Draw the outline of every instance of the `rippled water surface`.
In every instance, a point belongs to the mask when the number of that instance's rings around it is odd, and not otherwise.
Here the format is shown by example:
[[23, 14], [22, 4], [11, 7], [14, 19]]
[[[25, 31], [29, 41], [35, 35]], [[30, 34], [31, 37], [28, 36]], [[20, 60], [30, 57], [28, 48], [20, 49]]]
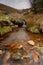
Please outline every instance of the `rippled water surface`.
[[[1, 44], [4, 44], [4, 43], [9, 43], [9, 42], [18, 42], [18, 44], [20, 43], [21, 44], [24, 46], [29, 55], [29, 58], [23, 60], [20, 60], [20, 61], [12, 61], [12, 60], [10, 60], [9, 61], [5, 63], [3, 62], [3, 56], [2, 57], [0, 57], [0, 65], [43, 65], [43, 54], [40, 53], [38, 50], [34, 49], [36, 51], [39, 53], [40, 58], [39, 61], [36, 63], [36, 62], [34, 62], [34, 59], [32, 55], [31, 51], [29, 51], [29, 45], [26, 43], [28, 40], [32, 39], [32, 40], [36, 40], [39, 38], [43, 41], [43, 34], [33, 34], [29, 32], [29, 33], [26, 32], [25, 28], [19, 28], [19, 31], [15, 31], [11, 33], [10, 36], [5, 39], [1, 42]], [[30, 48], [31, 48], [31, 47]], [[31, 62], [30, 61], [31, 61]], [[30, 63], [29, 63], [30, 62]]]

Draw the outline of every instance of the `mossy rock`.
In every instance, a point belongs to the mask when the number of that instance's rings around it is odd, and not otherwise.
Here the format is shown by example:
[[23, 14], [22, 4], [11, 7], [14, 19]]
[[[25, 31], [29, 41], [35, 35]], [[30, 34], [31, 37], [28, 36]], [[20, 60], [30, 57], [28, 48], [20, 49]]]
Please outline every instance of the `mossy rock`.
[[7, 15], [0, 15], [0, 21], [6, 21], [10, 20], [9, 16]]
[[8, 26], [3, 26], [5, 27], [0, 27], [0, 35], [2, 36], [7, 33], [11, 31], [13, 31], [11, 30], [13, 29]]
[[34, 26], [30, 26], [30, 27], [26, 29], [29, 31], [33, 33], [40, 33], [40, 30], [38, 26], [36, 25], [32, 25]]

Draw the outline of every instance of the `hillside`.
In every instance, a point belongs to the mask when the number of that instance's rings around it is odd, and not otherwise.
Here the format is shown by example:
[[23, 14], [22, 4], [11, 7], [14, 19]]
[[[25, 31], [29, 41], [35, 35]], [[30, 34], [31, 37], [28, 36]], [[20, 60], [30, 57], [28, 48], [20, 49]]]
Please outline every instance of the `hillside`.
[[20, 19], [18, 18], [23, 19], [28, 23], [26, 24], [29, 24], [34, 23], [39, 25], [40, 24], [42, 23], [39, 23], [43, 21], [43, 13], [39, 13], [35, 14], [30, 10], [32, 9], [28, 9], [18, 10], [13, 8], [5, 5], [4, 4], [0, 4], [0, 10], [3, 10], [0, 12], [8, 12], [8, 15], [10, 12], [10, 16], [14, 19], [12, 20]]
[[17, 10], [13, 8], [0, 3], [0, 8], [1, 10], [5, 10], [6, 11], [7, 9], [7, 12], [17, 12]]

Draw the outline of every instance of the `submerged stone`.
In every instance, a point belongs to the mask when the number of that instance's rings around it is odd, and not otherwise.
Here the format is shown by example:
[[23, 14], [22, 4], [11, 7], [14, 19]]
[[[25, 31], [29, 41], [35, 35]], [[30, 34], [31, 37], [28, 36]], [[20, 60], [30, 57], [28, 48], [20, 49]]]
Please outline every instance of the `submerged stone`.
[[13, 54], [12, 57], [12, 59], [16, 60], [20, 60], [21, 58], [21, 54], [19, 53], [15, 54]]

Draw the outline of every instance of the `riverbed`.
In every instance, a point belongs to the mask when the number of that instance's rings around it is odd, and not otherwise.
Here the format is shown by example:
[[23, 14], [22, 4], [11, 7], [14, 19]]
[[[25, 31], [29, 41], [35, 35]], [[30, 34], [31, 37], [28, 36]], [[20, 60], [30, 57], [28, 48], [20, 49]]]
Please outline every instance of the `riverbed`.
[[[38, 50], [34, 49], [32, 51], [34, 50], [39, 53], [40, 58], [38, 62], [34, 62], [34, 59], [32, 55], [32, 52], [28, 50], [31, 48], [31, 46], [29, 47], [29, 45], [27, 43], [28, 40], [33, 40], [36, 41], [37, 39], [40, 39], [41, 41], [43, 41], [43, 34], [33, 34], [33, 33], [28, 32], [25, 30], [25, 28], [19, 28], [19, 30], [18, 31], [14, 31], [12, 33], [10, 33], [9, 37], [6, 38], [3, 41], [1, 41], [1, 44], [6, 44], [11, 42], [13, 43], [13, 42], [17, 42], [18, 44], [22, 44], [25, 47], [25, 49], [28, 53], [29, 54], [29, 58], [23, 60], [20, 60], [20, 61], [12, 61], [12, 60], [9, 60], [7, 63], [4, 63], [2, 57], [0, 57], [0, 63], [1, 65], [43, 65], [43, 54], [41, 53]], [[4, 57], [3, 58], [4, 58]], [[31, 62], [30, 61], [31, 61]], [[29, 63], [30, 62], [30, 63]]]
[[42, 42], [43, 40], [43, 33], [39, 34], [36, 34], [29, 32], [26, 31], [25, 28], [19, 28], [19, 30], [17, 31], [14, 30], [11, 34], [10, 32], [10, 35], [1, 42], [2, 43], [15, 42], [17, 42], [23, 40], [27, 40], [27, 41], [31, 39], [31, 40], [35, 40], [40, 39]]

